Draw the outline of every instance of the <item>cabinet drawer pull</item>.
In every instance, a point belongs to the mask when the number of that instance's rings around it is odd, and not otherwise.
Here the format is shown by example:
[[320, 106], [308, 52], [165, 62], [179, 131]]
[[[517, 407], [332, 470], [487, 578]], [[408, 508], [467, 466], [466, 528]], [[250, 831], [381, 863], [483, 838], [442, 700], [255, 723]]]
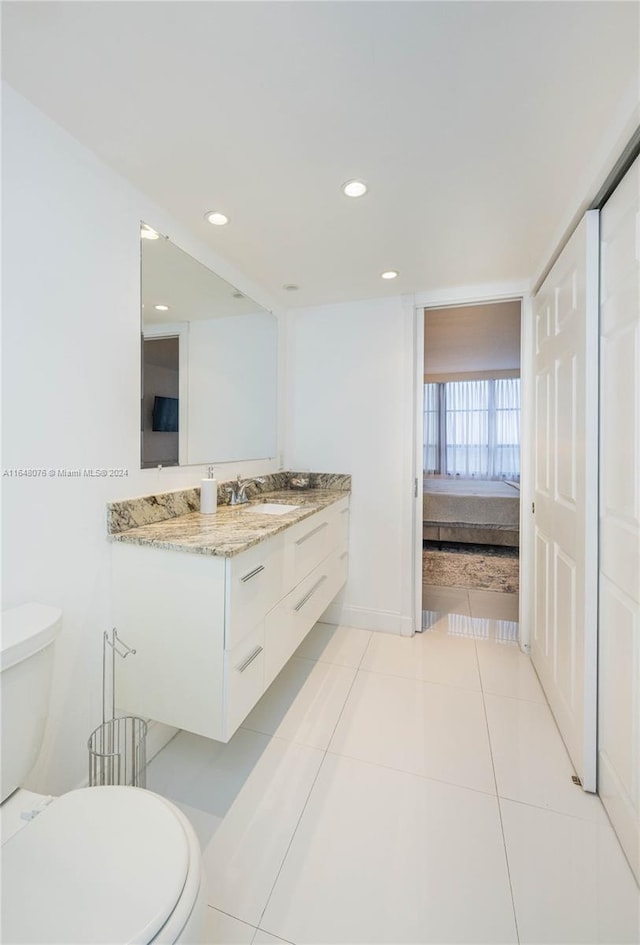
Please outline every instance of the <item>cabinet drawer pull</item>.
[[344, 514], [348, 514], [349, 510], [349, 507], [342, 509], [339, 514], [344, 515]]
[[264, 565], [259, 565], [241, 578], [241, 582], [246, 582], [248, 581], [259, 573], [264, 570]]
[[321, 524], [300, 538], [296, 541], [296, 545], [300, 545], [308, 539], [317, 533], [321, 530], [328, 526], [329, 523], [326, 521]]
[[263, 646], [257, 646], [242, 663], [237, 666], [236, 670], [241, 673], [245, 671], [248, 667], [263, 650]]
[[348, 551], [344, 551], [340, 556], [340, 559], [338, 559], [342, 561], [348, 557]]
[[297, 613], [303, 607], [316, 591], [320, 586], [323, 582], [327, 580], [327, 576], [323, 575], [313, 586], [303, 598], [295, 605], [294, 609]]

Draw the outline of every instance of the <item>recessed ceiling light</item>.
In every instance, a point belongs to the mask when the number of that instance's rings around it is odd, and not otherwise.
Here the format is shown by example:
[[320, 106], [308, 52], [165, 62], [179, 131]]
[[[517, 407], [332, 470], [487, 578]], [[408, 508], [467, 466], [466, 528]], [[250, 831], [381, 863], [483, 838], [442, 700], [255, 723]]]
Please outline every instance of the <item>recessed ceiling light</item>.
[[299, 286], [295, 284], [286, 284], [282, 286], [284, 290], [291, 292], [299, 290]]
[[352, 197], [360, 197], [367, 193], [368, 188], [365, 182], [355, 179], [345, 182], [342, 186], [343, 193], [347, 196]]
[[229, 221], [228, 217], [221, 212], [217, 211], [209, 211], [205, 214], [205, 218], [210, 224], [218, 226], [226, 225]]
[[140, 237], [144, 239], [155, 240], [159, 239], [159, 233], [153, 229], [145, 224], [141, 226], [140, 233]]
[[167, 311], [169, 310], [169, 306], [164, 304], [157, 304], [153, 307], [158, 311]]
[[391, 280], [397, 278], [400, 273], [396, 270], [388, 270], [381, 273], [381, 278], [387, 280]]

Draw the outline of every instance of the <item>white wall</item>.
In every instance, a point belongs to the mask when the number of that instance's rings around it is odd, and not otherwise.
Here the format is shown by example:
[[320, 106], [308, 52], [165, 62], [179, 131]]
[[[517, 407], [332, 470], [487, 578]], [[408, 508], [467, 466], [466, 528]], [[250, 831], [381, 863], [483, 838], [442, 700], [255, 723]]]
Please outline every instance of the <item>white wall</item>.
[[[195, 485], [203, 475], [200, 467], [140, 471], [139, 408], [140, 351], [139, 220], [146, 220], [266, 308], [274, 308], [266, 294], [184, 232], [180, 226], [7, 86], [3, 86], [3, 469], [125, 469], [129, 475], [121, 478], [3, 477], [3, 609], [33, 600], [62, 607], [64, 615], [63, 631], [57, 646], [50, 718], [44, 748], [29, 787], [57, 794], [83, 781], [87, 770], [86, 736], [100, 720], [101, 636], [110, 626], [110, 553], [105, 531], [105, 503], [110, 500]], [[277, 468], [277, 463], [233, 464], [216, 470], [222, 479], [239, 471], [246, 475]]]
[[219, 457], [236, 458], [240, 457], [275, 456], [277, 449], [277, 423], [275, 394], [277, 387], [277, 323], [269, 312], [246, 314], [191, 321], [189, 327], [188, 386], [188, 454], [190, 462], [217, 462]]
[[516, 376], [520, 368], [520, 339], [521, 305], [520, 300], [466, 306], [425, 309], [424, 346], [424, 368], [425, 382], [444, 380], [455, 374], [459, 379], [487, 376]]
[[413, 307], [396, 298], [333, 305], [290, 312], [287, 321], [289, 380], [287, 404], [287, 467], [352, 474], [350, 577], [338, 604], [331, 607], [328, 615], [331, 620], [396, 633], [411, 633], [413, 625], [411, 560], [413, 499], [412, 435], [414, 422], [413, 391]]

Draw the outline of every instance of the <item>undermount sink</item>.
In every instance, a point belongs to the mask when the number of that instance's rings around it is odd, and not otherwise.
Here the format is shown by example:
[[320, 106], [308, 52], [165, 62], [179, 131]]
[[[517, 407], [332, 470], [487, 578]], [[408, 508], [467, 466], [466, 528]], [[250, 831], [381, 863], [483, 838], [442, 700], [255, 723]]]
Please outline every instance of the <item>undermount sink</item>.
[[272, 503], [265, 502], [247, 506], [245, 510], [254, 513], [272, 515], [282, 515], [299, 508], [299, 505]]

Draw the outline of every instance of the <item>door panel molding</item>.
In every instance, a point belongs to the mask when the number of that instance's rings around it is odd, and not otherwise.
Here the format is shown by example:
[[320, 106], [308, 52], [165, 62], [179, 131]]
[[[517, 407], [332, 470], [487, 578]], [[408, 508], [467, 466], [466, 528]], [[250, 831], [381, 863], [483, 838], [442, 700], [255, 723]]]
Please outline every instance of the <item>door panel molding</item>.
[[534, 634], [531, 655], [572, 762], [585, 790], [596, 791], [597, 727], [597, 464], [598, 274], [598, 210], [586, 214], [552, 268], [534, 300], [536, 332], [535, 375], [535, 525], [536, 545]]
[[599, 736], [598, 773], [601, 798], [638, 882], [640, 882], [640, 157], [602, 209], [600, 368], [600, 462], [599, 665]]

